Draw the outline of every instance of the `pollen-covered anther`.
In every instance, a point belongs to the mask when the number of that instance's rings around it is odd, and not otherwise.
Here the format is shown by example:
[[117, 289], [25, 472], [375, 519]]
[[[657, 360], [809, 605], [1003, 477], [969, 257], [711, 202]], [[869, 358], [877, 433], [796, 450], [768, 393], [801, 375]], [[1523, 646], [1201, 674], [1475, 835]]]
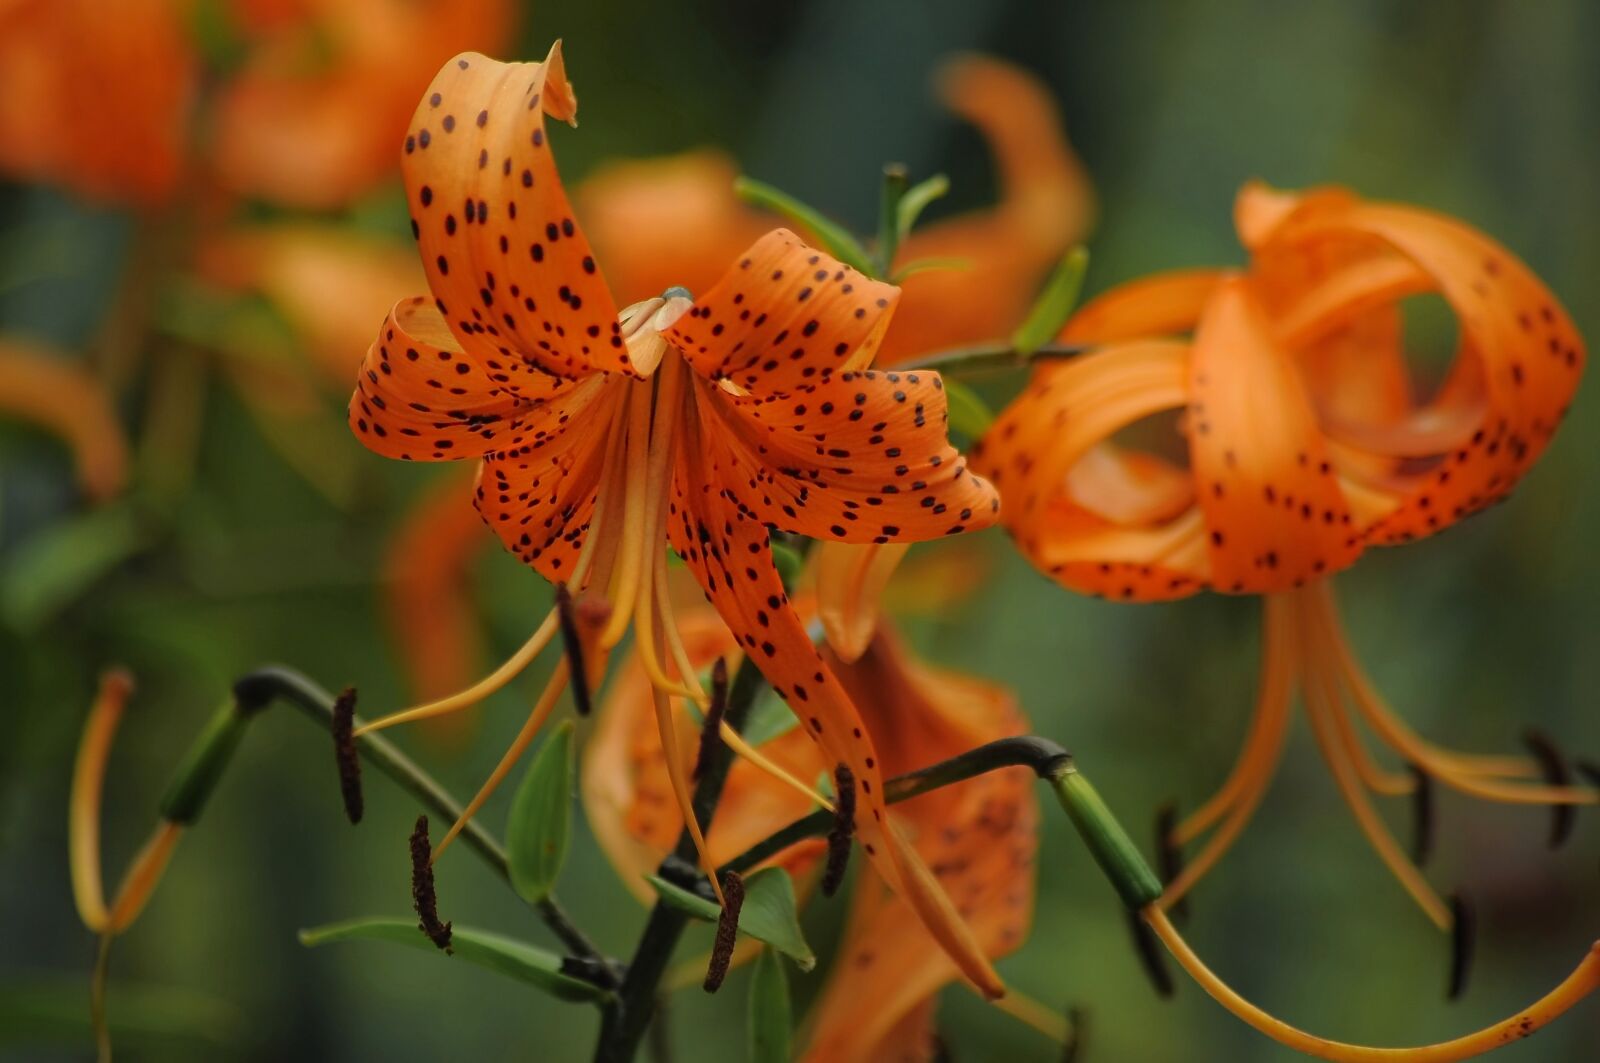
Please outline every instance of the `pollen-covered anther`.
[[842, 885], [847, 867], [855, 828], [856, 790], [854, 775], [848, 766], [842, 763], [835, 768], [835, 784], [836, 792], [834, 824], [827, 837], [828, 855], [820, 887], [824, 896], [832, 897]]
[[590, 655], [586, 653], [584, 635], [575, 601], [565, 584], [557, 584], [555, 598], [564, 649], [567, 656], [572, 698], [576, 710], [580, 716], [588, 716], [592, 710], [591, 697], [590, 670], [586, 661]]
[[353, 726], [356, 701], [355, 687], [346, 687], [335, 700], [332, 712], [332, 729], [336, 761], [343, 803], [349, 822], [359, 824], [364, 814], [364, 799], [361, 784], [360, 764], [353, 734]]
[[429, 824], [426, 814], [417, 818], [414, 830], [410, 837], [410, 848], [412, 868], [412, 891], [414, 907], [419, 917], [419, 929], [439, 948], [448, 953], [453, 951], [451, 947], [452, 923], [439, 920], [432, 862], [432, 849], [429, 838]]
[[738, 923], [745, 895], [743, 880], [736, 872], [728, 871], [722, 877], [721, 890], [723, 901], [707, 972], [703, 985], [706, 992], [713, 993], [719, 989], [730, 969], [737, 938]]
[[700, 778], [708, 768], [716, 751], [721, 745], [720, 732], [728, 702], [728, 677], [726, 659], [719, 656], [712, 665], [710, 703], [705, 713], [693, 774], [696, 779]]

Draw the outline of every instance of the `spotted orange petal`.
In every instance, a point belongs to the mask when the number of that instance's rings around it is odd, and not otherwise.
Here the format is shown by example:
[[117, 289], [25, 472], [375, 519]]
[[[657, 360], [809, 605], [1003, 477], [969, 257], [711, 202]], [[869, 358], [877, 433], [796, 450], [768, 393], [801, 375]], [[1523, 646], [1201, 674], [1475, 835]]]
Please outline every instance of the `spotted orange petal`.
[[858, 836], [866, 854], [886, 881], [913, 906], [921, 921], [968, 977], [990, 996], [1004, 993], [1003, 985], [945, 891], [890, 821], [883, 795], [883, 775], [874, 744], [857, 710], [819, 654], [794, 611], [772, 559], [767, 528], [728, 497], [721, 488], [735, 473], [721, 465], [711, 438], [716, 430], [690, 415], [676, 461], [670, 524], [671, 543], [700, 581], [708, 597], [776, 691], [790, 706], [830, 763], [849, 766], [859, 787]]
[[1341, 490], [1307, 392], [1287, 353], [1274, 342], [1269, 325], [1246, 281], [1235, 278], [1222, 283], [1212, 297], [1196, 330], [1191, 363], [1190, 454], [1199, 500], [1208, 530], [1212, 586], [1229, 593], [1260, 593], [1288, 589], [1349, 566], [1360, 552], [1350, 507]]
[[575, 378], [596, 370], [628, 370], [628, 359], [613, 300], [564, 192], [545, 130], [544, 115], [571, 121], [577, 106], [557, 42], [543, 63], [504, 64], [473, 52], [446, 62], [418, 106], [405, 141], [402, 165], [410, 210], [430, 288], [462, 347], [483, 360], [517, 358], [556, 376]]
[[717, 388], [698, 388], [710, 443], [726, 468], [726, 487], [744, 508], [769, 525], [817, 538], [857, 543], [925, 540], [988, 526], [998, 518], [999, 497], [986, 481], [968, 472], [964, 458], [948, 443], [945, 393], [937, 372], [847, 371], [818, 384], [797, 387], [780, 397], [738, 397]]
[[827, 382], [834, 375], [871, 364], [899, 296], [898, 287], [870, 279], [809, 245], [788, 229], [775, 229], [753, 244], [712, 290], [697, 298], [693, 308], [662, 334], [679, 348], [698, 373], [712, 380], [725, 380], [760, 399]]

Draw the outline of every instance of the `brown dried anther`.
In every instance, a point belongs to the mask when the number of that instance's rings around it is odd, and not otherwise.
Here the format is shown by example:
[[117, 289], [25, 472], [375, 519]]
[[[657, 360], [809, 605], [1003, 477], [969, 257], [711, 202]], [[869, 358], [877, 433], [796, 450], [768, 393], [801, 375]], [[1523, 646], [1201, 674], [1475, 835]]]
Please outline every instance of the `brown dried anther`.
[[739, 917], [745, 895], [744, 885], [741, 877], [735, 872], [729, 871], [724, 874], [721, 881], [724, 901], [717, 927], [707, 973], [703, 985], [706, 992], [713, 993], [719, 989], [729, 971], [736, 943]]
[[432, 852], [428, 831], [429, 827], [427, 815], [420, 815], [410, 838], [413, 904], [420, 919], [419, 928], [440, 949], [451, 953], [451, 922], [440, 922], [431, 861]]
[[339, 694], [334, 703], [331, 716], [334, 748], [342, 798], [347, 817], [352, 824], [359, 824], [364, 814], [364, 797], [362, 792], [360, 763], [353, 735], [354, 717], [357, 697], [355, 687], [347, 687]]
[[[1169, 885], [1182, 874], [1185, 864], [1182, 847], [1175, 840], [1178, 819], [1176, 802], [1168, 801], [1157, 809], [1155, 830], [1158, 868], [1164, 886]], [[1187, 897], [1182, 897], [1169, 910], [1175, 920], [1182, 920], [1188, 916]]]
[[1412, 855], [1414, 863], [1420, 868], [1426, 865], [1433, 850], [1436, 820], [1432, 777], [1418, 765], [1410, 764], [1409, 770], [1414, 782], [1412, 794], [1413, 822], [1413, 832]]
[[591, 694], [578, 615], [575, 603], [566, 585], [557, 583], [555, 590], [555, 599], [563, 643], [568, 663], [569, 683], [574, 706], [580, 716], [589, 716], [592, 708]]
[[855, 827], [856, 795], [854, 776], [850, 768], [842, 763], [835, 768], [835, 819], [827, 837], [827, 859], [820, 886], [823, 896], [832, 897], [842, 885], [848, 864]]
[[1161, 998], [1168, 999], [1174, 995], [1175, 988], [1170, 972], [1165, 963], [1163, 948], [1155, 933], [1144, 920], [1140, 912], [1130, 908], [1124, 908], [1129, 928], [1140, 962], [1154, 989]]
[[1450, 975], [1446, 998], [1453, 1001], [1460, 998], [1466, 990], [1474, 953], [1476, 925], [1474, 910], [1465, 897], [1457, 893], [1450, 897], [1452, 919], [1451, 964]]
[[713, 664], [711, 675], [711, 696], [700, 737], [693, 774], [696, 779], [700, 778], [708, 768], [714, 755], [721, 745], [720, 728], [726, 712], [728, 700], [728, 673], [725, 659], [720, 657]]
[[[1571, 783], [1571, 772], [1564, 756], [1552, 740], [1542, 732], [1533, 728], [1528, 728], [1523, 735], [1524, 742], [1539, 764], [1546, 783], [1553, 787], [1568, 787]], [[1558, 849], [1570, 838], [1576, 819], [1576, 807], [1569, 803], [1557, 803], [1550, 806], [1552, 818], [1548, 842], [1549, 849]]]

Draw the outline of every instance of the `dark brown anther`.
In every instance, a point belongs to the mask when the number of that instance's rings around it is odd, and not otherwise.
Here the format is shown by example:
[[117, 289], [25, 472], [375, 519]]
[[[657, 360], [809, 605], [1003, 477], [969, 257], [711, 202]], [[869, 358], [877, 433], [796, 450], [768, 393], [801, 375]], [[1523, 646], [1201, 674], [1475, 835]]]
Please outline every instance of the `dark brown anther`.
[[[1182, 848], [1174, 839], [1178, 820], [1176, 801], [1168, 801], [1159, 807], [1156, 814], [1155, 840], [1158, 869], [1164, 886], [1169, 885], [1182, 874], [1185, 864]], [[1169, 913], [1177, 922], [1186, 919], [1188, 914], [1187, 898], [1183, 897], [1169, 909]]]
[[1061, 1063], [1074, 1063], [1079, 1057], [1087, 1037], [1088, 1019], [1087, 1009], [1077, 1006], [1067, 1008], [1068, 1030], [1059, 1059]]
[[1586, 759], [1579, 759], [1574, 765], [1579, 773], [1584, 776], [1591, 786], [1600, 788], [1600, 763]]
[[710, 702], [704, 718], [693, 774], [696, 779], [702, 776], [721, 747], [720, 728], [726, 712], [729, 686], [726, 660], [719, 657], [712, 665]]
[[1128, 925], [1141, 964], [1158, 996], [1168, 1000], [1174, 995], [1175, 987], [1166, 964], [1162, 947], [1154, 932], [1143, 919], [1141, 913], [1129, 908], [1124, 908]]
[[720, 988], [729, 970], [736, 943], [739, 917], [745, 895], [744, 885], [741, 877], [737, 873], [730, 871], [725, 873], [721, 881], [724, 903], [719, 918], [707, 973], [703, 986], [706, 992], [713, 993]]
[[364, 814], [364, 800], [361, 783], [361, 769], [353, 735], [353, 725], [356, 702], [356, 689], [348, 686], [337, 696], [332, 709], [332, 733], [341, 793], [346, 814], [351, 824], [359, 824]]
[[1459, 999], [1466, 991], [1475, 948], [1476, 925], [1474, 910], [1466, 899], [1458, 893], [1450, 896], [1452, 921], [1451, 964], [1447, 998], [1452, 1001]]
[[[1551, 739], [1541, 731], [1529, 727], [1523, 734], [1524, 742], [1539, 764], [1546, 783], [1553, 787], [1566, 787], [1571, 785], [1571, 772], [1565, 758]], [[1570, 838], [1576, 819], [1576, 807], [1568, 802], [1550, 805], [1552, 819], [1548, 842], [1549, 849], [1558, 849]]]
[[1412, 857], [1415, 864], [1420, 868], [1426, 865], [1433, 851], [1436, 824], [1433, 785], [1432, 777], [1416, 764], [1410, 764], [1409, 768], [1414, 784], [1412, 795], [1413, 826]]
[[412, 895], [415, 909], [420, 918], [419, 928], [436, 946], [447, 953], [451, 953], [451, 922], [440, 923], [434, 879], [431, 863], [432, 854], [427, 815], [420, 815], [410, 838], [412, 870]]
[[848, 864], [855, 827], [856, 793], [853, 773], [847, 765], [840, 763], [835, 770], [835, 821], [827, 837], [828, 852], [820, 887], [824, 897], [832, 897], [842, 885]]
[[580, 716], [589, 716], [592, 706], [591, 695], [575, 603], [565, 584], [556, 584], [555, 599], [563, 643], [568, 664], [568, 679], [575, 708]]

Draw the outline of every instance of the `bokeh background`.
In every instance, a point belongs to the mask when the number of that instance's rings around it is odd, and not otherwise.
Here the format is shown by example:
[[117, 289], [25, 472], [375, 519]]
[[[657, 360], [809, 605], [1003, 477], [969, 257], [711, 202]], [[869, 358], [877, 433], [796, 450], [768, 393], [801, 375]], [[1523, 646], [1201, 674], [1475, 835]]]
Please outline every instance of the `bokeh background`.
[[[551, 0], [519, 13], [513, 55], [535, 58], [559, 35], [582, 100], [583, 128], [558, 140], [569, 182], [603, 161], [720, 144], [745, 168], [867, 231], [884, 160], [951, 174], [955, 191], [931, 216], [992, 201], [990, 158], [974, 131], [939, 109], [931, 73], [952, 52], [978, 50], [1015, 60], [1049, 81], [1101, 197], [1089, 289], [1161, 268], [1240, 260], [1229, 222], [1233, 191], [1250, 176], [1288, 187], [1330, 181], [1455, 213], [1495, 235], [1544, 276], [1592, 340], [1600, 331], [1600, 81], [1593, 76], [1600, 9], [1581, 0], [1391, 4], [989, 2], [700, 4]], [[115, 376], [115, 406], [134, 443], [131, 488], [98, 506], [85, 499], [59, 441], [7, 419], [0, 432], [0, 1058], [86, 1058], [80, 1015], [95, 943], [74, 915], [66, 871], [65, 804], [74, 746], [100, 669], [120, 662], [140, 680], [110, 767], [104, 829], [108, 878], [144, 836], [169, 770], [233, 677], [263, 662], [286, 661], [331, 686], [357, 683], [369, 713], [408, 697], [379, 586], [381, 553], [403, 513], [445, 470], [389, 462], [361, 450], [338, 423], [342, 399], [267, 319], [236, 346], [277, 363], [263, 379], [206, 349], [170, 303], [143, 255], [182, 221], [81, 199], [45, 184], [0, 184], [0, 334], [43, 340], [90, 367], [133, 363]], [[122, 1059], [585, 1059], [597, 1019], [482, 971], [376, 945], [302, 950], [295, 929], [355, 914], [409, 911], [405, 845], [414, 805], [374, 776], [360, 829], [342, 821], [325, 741], [293, 712], [263, 717], [148, 910], [114, 952], [112, 1002], [161, 986], [167, 1017], [119, 1038]], [[1192, 941], [1252, 999], [1318, 1033], [1399, 1044], [1456, 1034], [1507, 1014], [1561, 977], [1600, 929], [1599, 826], [1587, 815], [1567, 850], [1545, 851], [1546, 813], [1485, 806], [1442, 793], [1433, 882], [1470, 892], [1480, 912], [1478, 965], [1466, 999], [1444, 1002], [1448, 946], [1389, 879], [1358, 834], [1299, 722], [1282, 772], [1257, 822], [1193, 898]], [[1600, 751], [1600, 597], [1597, 384], [1589, 379], [1552, 449], [1510, 502], [1418, 547], [1372, 553], [1339, 582], [1355, 644], [1393, 702], [1425, 735], [1469, 749], [1508, 749], [1533, 722], [1576, 751]], [[1257, 660], [1259, 603], [1211, 596], [1167, 606], [1125, 607], [1069, 597], [1028, 570], [996, 530], [960, 555], [984, 574], [975, 593], [938, 617], [908, 616], [906, 627], [925, 654], [1013, 685], [1038, 731], [1069, 744], [1123, 818], [1143, 831], [1161, 800], [1199, 801], [1223, 777], [1245, 727]], [[1088, 1061], [1278, 1060], [1289, 1054], [1248, 1032], [1186, 982], [1172, 1002], [1157, 1001], [1134, 961], [1113, 895], [1059, 815], [1045, 814], [1034, 937], [1001, 968], [1018, 987], [1054, 1006], [1089, 1009]], [[469, 791], [499, 756], [538, 674], [493, 698], [472, 727], [400, 739], [457, 791]], [[625, 956], [644, 919], [581, 828], [561, 894], [606, 949]], [[548, 604], [543, 582], [493, 550], [470, 573], [490, 655], [510, 651]], [[955, 1060], [1053, 1058], [1041, 1037], [953, 988], [944, 994], [938, 1027]], [[743, 973], [717, 999], [689, 990], [672, 998], [671, 1028], [679, 1058], [741, 1058]], [[447, 916], [546, 940], [500, 881], [464, 853], [440, 865]], [[1536, 1062], [1595, 1058], [1600, 1009], [1593, 1002], [1500, 1058]], [[304, 440], [260, 412], [265, 385], [296, 364], [314, 384], [312, 413], [334, 428]], [[397, 178], [317, 219], [407, 245]], [[817, 905], [806, 925], [819, 946], [837, 933], [839, 910]], [[305, 215], [249, 202], [231, 208], [266, 223]], [[1021, 382], [985, 385], [997, 401]], [[485, 814], [499, 828], [504, 797]]]

